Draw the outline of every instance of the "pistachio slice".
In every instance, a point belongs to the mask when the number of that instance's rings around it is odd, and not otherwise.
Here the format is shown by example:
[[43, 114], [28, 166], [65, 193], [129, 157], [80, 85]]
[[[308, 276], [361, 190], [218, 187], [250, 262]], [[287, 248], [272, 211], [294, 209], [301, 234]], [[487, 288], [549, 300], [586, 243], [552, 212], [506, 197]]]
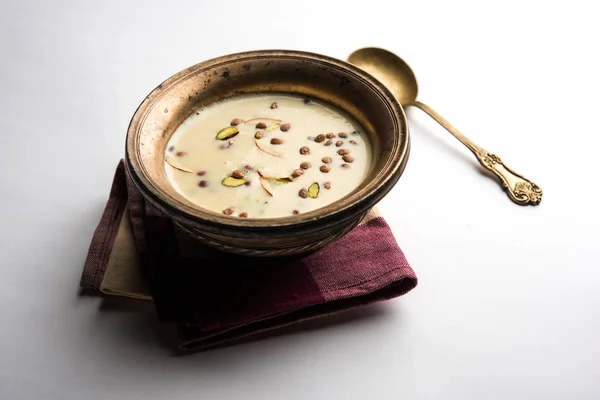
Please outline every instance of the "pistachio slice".
[[231, 176], [227, 177], [222, 180], [222, 184], [227, 187], [236, 187], [244, 185], [247, 181], [244, 179], [240, 179]]
[[258, 174], [262, 177], [269, 179], [278, 180], [288, 182], [292, 182], [293, 178], [289, 176], [270, 172], [268, 171], [261, 170], [257, 170]]
[[224, 140], [229, 139], [235, 136], [239, 133], [239, 129], [237, 127], [233, 126], [229, 126], [229, 127], [224, 128], [217, 133], [216, 138], [216, 139], [220, 140]]
[[273, 131], [279, 128], [280, 126], [279, 124], [275, 124], [273, 125], [268, 127], [263, 130], [267, 131]]
[[278, 119], [266, 118], [255, 118], [245, 121], [246, 126], [247, 125], [249, 124], [253, 124], [256, 122], [266, 122], [277, 123], [281, 123], [282, 121]]
[[278, 185], [286, 184], [292, 182], [292, 180], [282, 179], [278, 179], [274, 180], [275, 184]]
[[181, 171], [190, 173], [194, 173], [195, 171], [185, 166], [177, 159], [171, 156], [167, 155], [164, 160], [172, 167]]
[[261, 185], [269, 195], [273, 196], [273, 189], [268, 179], [261, 176], [259, 179], [261, 184]]
[[312, 198], [317, 198], [320, 190], [320, 187], [318, 183], [316, 182], [315, 181], [308, 189], [308, 196]]
[[255, 140], [255, 144], [258, 148], [266, 153], [270, 154], [270, 155], [278, 157], [282, 157], [282, 154], [275, 151], [266, 147], [266, 145], [261, 142], [257, 140]]

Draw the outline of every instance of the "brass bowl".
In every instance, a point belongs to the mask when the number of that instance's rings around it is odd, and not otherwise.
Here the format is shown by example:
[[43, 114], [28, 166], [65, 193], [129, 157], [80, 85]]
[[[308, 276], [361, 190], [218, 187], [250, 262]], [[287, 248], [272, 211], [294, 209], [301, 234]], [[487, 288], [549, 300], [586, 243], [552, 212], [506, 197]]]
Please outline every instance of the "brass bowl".
[[[143, 101], [133, 116], [128, 129], [126, 145], [126, 157], [128, 170], [133, 181], [146, 200], [172, 218], [178, 224], [202, 242], [227, 252], [256, 256], [282, 256], [309, 252], [341, 237], [357, 225], [373, 206], [389, 192], [401, 176], [408, 158], [410, 143], [406, 118], [401, 106], [384, 86], [369, 74], [348, 63], [322, 55], [296, 51], [271, 50], [240, 53], [223, 56], [194, 65], [172, 76], [153, 90]], [[230, 217], [201, 208], [180, 195], [168, 182], [163, 164], [166, 145], [176, 128], [199, 108], [222, 99], [246, 93], [283, 92], [293, 93], [328, 102], [352, 116], [360, 123], [370, 138], [373, 154], [373, 162], [366, 178], [356, 190], [334, 203], [313, 211], [290, 217], [245, 219]]]

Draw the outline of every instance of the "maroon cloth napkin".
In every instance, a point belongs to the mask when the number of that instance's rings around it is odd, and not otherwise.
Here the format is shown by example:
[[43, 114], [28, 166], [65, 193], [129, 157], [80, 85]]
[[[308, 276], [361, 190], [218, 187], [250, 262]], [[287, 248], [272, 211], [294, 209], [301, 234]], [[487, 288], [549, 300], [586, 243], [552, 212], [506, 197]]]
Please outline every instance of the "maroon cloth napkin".
[[[417, 279], [384, 220], [378, 217], [358, 226], [342, 238], [307, 256], [271, 259], [249, 258], [222, 253], [199, 243], [175, 225], [172, 220], [146, 202], [131, 181], [122, 160], [118, 165], [107, 205], [92, 240], [81, 280], [81, 287], [99, 291], [101, 287], [122, 216], [130, 217], [131, 229], [141, 266], [160, 320], [176, 322], [179, 348], [190, 351], [209, 348], [289, 325], [399, 296], [416, 287]], [[130, 213], [123, 214], [127, 207]]]

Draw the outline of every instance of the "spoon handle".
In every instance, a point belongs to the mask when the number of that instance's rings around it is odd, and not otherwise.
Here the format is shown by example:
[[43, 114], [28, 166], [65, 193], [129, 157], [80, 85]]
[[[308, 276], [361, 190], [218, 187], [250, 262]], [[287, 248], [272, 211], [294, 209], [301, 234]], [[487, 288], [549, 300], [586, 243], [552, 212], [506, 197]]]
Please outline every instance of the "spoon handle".
[[520, 205], [535, 205], [540, 204], [543, 192], [540, 187], [533, 182], [513, 171], [503, 163], [500, 157], [495, 154], [491, 153], [474, 143], [453, 126], [439, 114], [428, 106], [416, 100], [412, 105], [418, 107], [441, 125], [474, 153], [481, 165], [495, 174], [501, 181], [511, 200]]

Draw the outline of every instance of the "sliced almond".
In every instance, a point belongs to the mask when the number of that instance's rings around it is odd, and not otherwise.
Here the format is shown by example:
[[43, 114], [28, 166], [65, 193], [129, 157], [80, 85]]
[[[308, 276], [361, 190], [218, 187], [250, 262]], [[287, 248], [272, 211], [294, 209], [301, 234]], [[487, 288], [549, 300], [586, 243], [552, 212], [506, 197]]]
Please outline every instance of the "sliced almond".
[[261, 185], [269, 195], [273, 196], [273, 189], [268, 179], [261, 176], [259, 179], [261, 184]]
[[275, 173], [267, 171], [261, 170], [257, 170], [258, 174], [262, 177], [269, 179], [284, 181], [288, 182], [292, 182], [293, 178], [289, 176]]
[[246, 125], [251, 124], [253, 124], [257, 122], [262, 122], [281, 123], [282, 121], [283, 120], [268, 118], [255, 118], [245, 121], [245, 123]]
[[177, 159], [171, 156], [165, 156], [165, 161], [172, 167], [181, 171], [189, 173], [194, 173], [195, 171], [185, 166]]
[[276, 151], [269, 148], [264, 144], [261, 142], [257, 140], [255, 140], [255, 145], [261, 150], [270, 155], [278, 157], [282, 157], [282, 154], [277, 152]]

